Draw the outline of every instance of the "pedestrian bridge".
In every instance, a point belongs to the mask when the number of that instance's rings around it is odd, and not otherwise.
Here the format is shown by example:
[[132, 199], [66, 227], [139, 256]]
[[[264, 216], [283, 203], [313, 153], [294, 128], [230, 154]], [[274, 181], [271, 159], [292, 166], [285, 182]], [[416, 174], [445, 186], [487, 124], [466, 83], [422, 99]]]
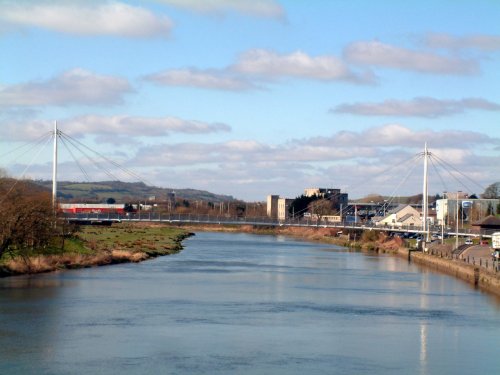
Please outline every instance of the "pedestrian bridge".
[[[266, 217], [236, 217], [221, 215], [183, 214], [174, 214], [162, 213], [144, 212], [142, 213], [130, 213], [125, 215], [108, 213], [98, 213], [64, 214], [65, 219], [70, 222], [82, 224], [109, 225], [119, 222], [135, 222], [181, 224], [236, 225], [240, 226], [247, 225], [255, 226], [290, 227], [294, 227], [329, 228], [347, 230], [356, 230], [360, 231], [367, 230], [383, 231], [402, 235], [405, 233], [419, 235], [424, 235], [425, 231], [421, 227], [409, 226], [394, 227], [390, 226], [376, 226], [372, 223], [340, 222], [331, 222], [309, 218], [291, 219], [283, 221]], [[434, 237], [445, 236], [478, 237], [490, 238], [492, 234], [486, 232], [482, 233], [472, 232], [468, 229], [448, 230], [439, 226], [431, 226], [428, 233]]]

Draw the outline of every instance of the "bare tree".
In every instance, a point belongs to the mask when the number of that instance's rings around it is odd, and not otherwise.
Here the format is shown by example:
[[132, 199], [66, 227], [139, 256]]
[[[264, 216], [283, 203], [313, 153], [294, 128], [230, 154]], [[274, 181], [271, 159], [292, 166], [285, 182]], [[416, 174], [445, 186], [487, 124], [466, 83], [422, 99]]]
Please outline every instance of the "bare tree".
[[481, 195], [482, 198], [489, 199], [495, 199], [500, 197], [500, 182], [496, 182], [494, 183], [489, 185]]
[[51, 204], [51, 198], [48, 192], [42, 190], [29, 182], [19, 181], [4, 178], [0, 180], [0, 258], [7, 252], [12, 252], [21, 255], [27, 255], [32, 249], [46, 247], [55, 233], [55, 221], [56, 217]]
[[311, 214], [316, 216], [318, 220], [318, 222], [322, 222], [321, 221], [324, 216], [333, 214], [332, 206], [332, 202], [328, 199], [324, 198], [314, 201], [309, 204], [309, 212], [311, 212]]

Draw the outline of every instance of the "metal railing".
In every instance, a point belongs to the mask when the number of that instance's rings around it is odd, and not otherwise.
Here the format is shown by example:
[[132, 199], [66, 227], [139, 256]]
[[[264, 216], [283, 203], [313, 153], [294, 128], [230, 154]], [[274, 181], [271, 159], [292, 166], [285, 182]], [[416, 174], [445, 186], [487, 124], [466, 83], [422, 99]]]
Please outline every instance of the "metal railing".
[[[424, 234], [422, 228], [413, 226], [377, 226], [372, 223], [350, 223], [344, 222], [334, 223], [308, 218], [293, 219], [282, 221], [266, 217], [235, 217], [224, 215], [190, 214], [143, 212], [125, 214], [107, 213], [94, 213], [64, 214], [65, 218], [70, 221], [95, 223], [104, 222], [152, 222], [182, 224], [210, 224], [268, 226], [331, 228], [346, 230], [371, 230], [391, 232], [395, 234], [404, 233], [419, 235]], [[463, 258], [460, 254], [431, 249], [426, 254], [438, 257], [461, 262], [481, 267], [496, 273], [500, 271], [500, 263], [491, 259], [477, 258], [468, 256]], [[469, 229], [458, 233], [460, 237], [480, 236], [484, 238], [490, 238], [492, 233], [472, 233]], [[443, 231], [441, 227], [431, 227], [430, 232], [436, 235], [457, 236], [457, 232]]]
[[500, 272], [500, 264], [499, 260], [490, 259], [486, 258], [470, 256], [463, 256], [460, 254], [456, 254], [430, 249], [427, 254], [433, 256], [446, 259], [455, 261], [480, 267], [485, 269], [494, 273]]
[[[95, 213], [63, 214], [67, 220], [74, 221], [100, 222], [104, 221], [121, 222], [154, 222], [177, 223], [196, 223], [217, 224], [240, 225], [275, 226], [321, 227], [326, 228], [348, 229], [359, 230], [372, 230], [399, 233], [405, 233], [421, 235], [425, 233], [420, 226], [378, 226], [370, 222], [365, 223], [345, 222], [332, 222], [325, 220], [309, 218], [299, 218], [284, 220], [279, 220], [267, 217], [237, 217], [226, 215], [194, 214], [190, 213], [186, 214], [170, 213], [144, 212], [122, 214], [114, 213]], [[491, 233], [475, 233], [468, 229], [462, 229], [458, 233], [454, 231], [448, 230], [444, 231], [440, 226], [432, 226], [429, 229], [430, 234], [440, 236], [443, 232], [445, 236], [459, 236], [463, 237], [480, 236], [487, 238], [491, 238]]]

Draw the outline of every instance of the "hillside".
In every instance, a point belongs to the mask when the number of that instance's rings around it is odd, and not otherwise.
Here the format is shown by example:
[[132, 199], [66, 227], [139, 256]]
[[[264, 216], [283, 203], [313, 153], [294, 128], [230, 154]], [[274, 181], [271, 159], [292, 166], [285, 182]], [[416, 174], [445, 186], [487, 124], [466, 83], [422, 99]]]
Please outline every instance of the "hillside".
[[[174, 191], [177, 199], [196, 200], [210, 201], [214, 203], [221, 202], [225, 202], [234, 200], [233, 196], [215, 194], [207, 191], [192, 189], [177, 189], [148, 186], [141, 182], [132, 183], [117, 181], [107, 181], [86, 183], [82, 182], [60, 181], [58, 184], [58, 198], [62, 201], [96, 201], [101, 202], [105, 201], [109, 198], [113, 198], [118, 202], [125, 202], [139, 200], [146, 200], [153, 196], [158, 200], [166, 200], [169, 193]], [[52, 181], [41, 180], [35, 182], [39, 185], [49, 189], [52, 189]]]
[[[355, 202], [369, 203], [373, 202], [380, 203], [386, 201], [395, 203], [408, 204], [422, 204], [422, 194], [418, 194], [411, 196], [403, 196], [393, 197], [383, 196], [376, 194], [371, 194], [365, 197], [356, 199], [349, 200]], [[429, 203], [435, 202], [437, 196], [429, 195]]]

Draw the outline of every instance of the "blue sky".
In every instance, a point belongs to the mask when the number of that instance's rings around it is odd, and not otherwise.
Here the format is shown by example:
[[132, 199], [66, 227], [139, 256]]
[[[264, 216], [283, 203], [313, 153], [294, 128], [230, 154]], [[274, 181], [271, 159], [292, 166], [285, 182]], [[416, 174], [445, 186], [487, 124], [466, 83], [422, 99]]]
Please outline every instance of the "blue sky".
[[[50, 179], [50, 146], [39, 153], [13, 157], [8, 151], [51, 130], [55, 119], [62, 131], [143, 176], [145, 181], [162, 187], [203, 189], [247, 200], [264, 200], [269, 193], [295, 198], [306, 187], [340, 187], [355, 198], [370, 194], [418, 194], [421, 189], [422, 165], [405, 161], [422, 151], [425, 141], [434, 155], [454, 167], [445, 172], [437, 164], [430, 182], [431, 193], [460, 190], [481, 193], [484, 187], [499, 180], [500, 48], [500, 0], [396, 1], [159, 0], [139, 1], [48, 0], [30, 1], [0, 0], [0, 155], [0, 166], [13, 176]], [[61, 148], [60, 180], [85, 180], [70, 153]], [[96, 180], [109, 179], [75, 151], [79, 163]]]

